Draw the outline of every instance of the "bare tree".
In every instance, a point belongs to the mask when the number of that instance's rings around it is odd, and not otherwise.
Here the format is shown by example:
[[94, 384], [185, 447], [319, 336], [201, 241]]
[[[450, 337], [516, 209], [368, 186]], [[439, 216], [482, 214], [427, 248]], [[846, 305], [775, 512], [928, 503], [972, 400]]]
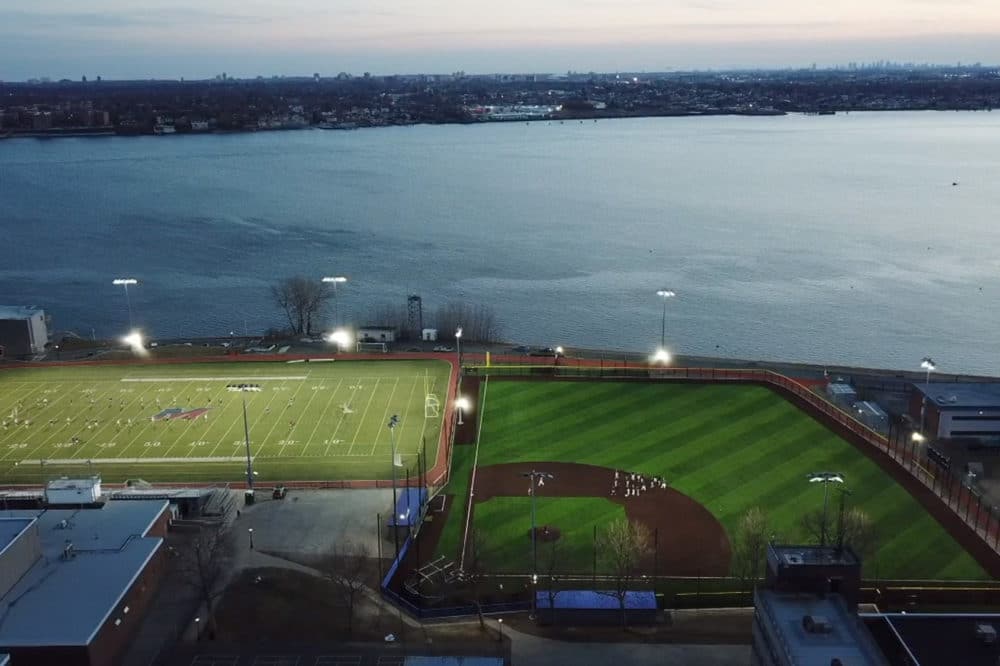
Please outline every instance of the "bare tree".
[[206, 608], [206, 628], [210, 638], [214, 638], [216, 631], [215, 604], [226, 588], [222, 584], [232, 556], [228, 531], [224, 528], [215, 529], [205, 528], [177, 550], [180, 559], [179, 568], [184, 573], [183, 580], [192, 587]]
[[301, 275], [285, 279], [271, 287], [271, 294], [276, 305], [283, 310], [293, 333], [312, 335], [314, 319], [318, 319], [326, 302], [331, 299], [333, 292], [329, 290], [318, 280], [311, 280]]
[[627, 594], [639, 572], [640, 563], [652, 552], [652, 534], [648, 527], [637, 521], [630, 521], [626, 518], [620, 518], [610, 523], [598, 537], [598, 546], [604, 560], [608, 566], [616, 587], [611, 594], [618, 600], [623, 628], [627, 625], [626, 601]]
[[842, 526], [837, 541], [849, 546], [852, 550], [864, 560], [874, 559], [877, 553], [878, 542], [875, 524], [865, 511], [857, 507], [853, 507], [843, 513]]
[[[828, 542], [831, 532], [829, 528], [829, 517], [824, 518], [824, 514], [823, 509], [814, 509], [803, 514], [800, 520], [800, 524], [801, 530], [805, 533], [805, 537], [809, 542], [822, 543], [823, 535], [827, 535]], [[826, 520], [826, 525], [824, 525], [824, 519]]]
[[551, 622], [554, 624], [556, 615], [556, 600], [559, 593], [558, 584], [556, 574], [561, 555], [560, 541], [557, 539], [550, 542], [547, 551], [545, 563], [545, 568], [548, 578], [547, 598], [549, 606]]
[[346, 608], [348, 636], [353, 637], [354, 620], [358, 603], [361, 598], [372, 570], [372, 563], [370, 550], [366, 544], [345, 541], [339, 543], [323, 567], [326, 577], [333, 582], [339, 596]]
[[733, 565], [735, 575], [739, 581], [741, 590], [745, 593], [749, 587], [761, 577], [766, 557], [769, 531], [767, 517], [763, 510], [758, 507], [753, 507], [747, 511], [738, 523], [735, 534]]
[[408, 322], [408, 311], [405, 304], [382, 303], [372, 308], [369, 314], [367, 324], [377, 326], [394, 328], [399, 332], [401, 337], [407, 332]]

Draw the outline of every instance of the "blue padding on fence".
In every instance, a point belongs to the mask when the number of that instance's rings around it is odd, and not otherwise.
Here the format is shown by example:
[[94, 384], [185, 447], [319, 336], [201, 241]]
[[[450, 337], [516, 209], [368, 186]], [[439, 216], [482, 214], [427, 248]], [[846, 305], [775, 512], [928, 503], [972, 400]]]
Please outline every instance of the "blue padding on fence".
[[[582, 610], [615, 610], [620, 608], [619, 599], [614, 591], [572, 590], [558, 591], [553, 602], [550, 606], [549, 592], [543, 591], [536, 591], [536, 605], [538, 609], [547, 608]], [[627, 591], [625, 595], [625, 610], [656, 610], [657, 606], [654, 591]]]
[[395, 512], [386, 523], [387, 526], [409, 527], [418, 525], [422, 515], [422, 508], [427, 499], [427, 490], [421, 486], [412, 488], [403, 488], [398, 491]]
[[391, 581], [398, 568], [405, 557], [411, 542], [411, 538], [407, 536], [400, 550], [399, 556], [394, 560], [389, 568], [387, 573], [383, 579], [382, 584], [382, 588], [388, 588]]

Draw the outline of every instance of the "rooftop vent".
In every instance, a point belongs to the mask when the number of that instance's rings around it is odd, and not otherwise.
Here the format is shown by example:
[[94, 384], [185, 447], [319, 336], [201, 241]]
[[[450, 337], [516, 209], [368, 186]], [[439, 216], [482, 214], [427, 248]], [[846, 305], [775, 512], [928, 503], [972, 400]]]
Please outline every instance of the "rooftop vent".
[[784, 556], [785, 561], [789, 564], [794, 565], [800, 565], [804, 563], [804, 559], [802, 555], [798, 553], [786, 553]]
[[997, 639], [997, 633], [995, 629], [992, 625], [984, 623], [980, 623], [975, 625], [975, 633], [977, 640], [984, 644], [991, 645], [996, 643]]
[[814, 634], [826, 634], [832, 632], [832, 626], [829, 620], [825, 616], [817, 615], [807, 615], [803, 617], [802, 624], [806, 632]]
[[64, 547], [61, 557], [64, 560], [70, 560], [75, 557], [75, 553], [74, 548], [72, 542], [67, 541]]

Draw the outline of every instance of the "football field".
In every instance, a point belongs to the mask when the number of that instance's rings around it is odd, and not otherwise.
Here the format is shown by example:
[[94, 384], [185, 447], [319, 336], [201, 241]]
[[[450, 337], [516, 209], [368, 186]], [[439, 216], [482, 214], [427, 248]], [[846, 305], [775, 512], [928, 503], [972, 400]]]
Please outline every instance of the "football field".
[[0, 483], [36, 483], [61, 475], [99, 474], [108, 482], [139, 478], [149, 481], [244, 481], [246, 464], [243, 403], [245, 399], [253, 467], [260, 482], [388, 479], [392, 476], [389, 418], [399, 416], [394, 433], [401, 462], [400, 477], [408, 467], [414, 473], [424, 448], [431, 467], [436, 457], [448, 391], [450, 364], [438, 361], [335, 361], [319, 362], [231, 362], [184, 364], [110, 365], [0, 370]]

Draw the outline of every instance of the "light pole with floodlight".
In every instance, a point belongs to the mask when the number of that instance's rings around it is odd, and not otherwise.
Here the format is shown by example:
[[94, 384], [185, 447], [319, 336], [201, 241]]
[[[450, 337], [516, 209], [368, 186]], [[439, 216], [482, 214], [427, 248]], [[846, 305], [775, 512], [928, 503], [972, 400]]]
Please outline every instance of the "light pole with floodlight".
[[808, 475], [808, 481], [811, 483], [822, 483], [824, 486], [824, 500], [822, 521], [821, 528], [821, 548], [826, 546], [827, 526], [828, 494], [830, 483], [838, 483], [843, 484], [844, 480], [843, 476], [837, 473], [829, 472], [821, 472]]
[[461, 345], [461, 341], [463, 333], [463, 328], [460, 326], [456, 328], [455, 334], [457, 353], [459, 374], [461, 375], [462, 360]]
[[457, 425], [464, 425], [463, 416], [465, 411], [470, 407], [470, 403], [468, 399], [464, 397], [459, 397], [456, 401], [455, 405], [458, 413], [458, 418]]
[[[537, 584], [537, 551], [536, 518], [536, 493], [538, 485], [544, 485], [544, 480], [551, 480], [555, 476], [549, 473], [533, 470], [532, 471], [523, 473], [521, 475], [530, 479], [529, 495], [531, 496], [531, 538], [532, 560], [532, 582]], [[534, 608], [534, 597], [535, 593], [533, 589], [532, 594]]]
[[675, 297], [677, 295], [674, 291], [666, 289], [660, 289], [655, 293], [663, 299], [663, 309], [661, 323], [661, 349], [665, 347], [665, 322], [667, 301], [671, 298]]
[[324, 276], [321, 281], [333, 285], [334, 316], [333, 319], [334, 326], [336, 326], [338, 322], [337, 284], [342, 284], [347, 282], [348, 278], [344, 276]]
[[129, 322], [129, 328], [130, 332], [134, 328], [132, 312], [128, 289], [129, 285], [138, 285], [138, 280], [134, 278], [117, 278], [112, 280], [112, 284], [116, 286], [123, 286], [126, 299]]
[[251, 526], [251, 528], [248, 528], [249, 540], [249, 548], [250, 550], [254, 550], [254, 542], [253, 538], [254, 530]]
[[246, 393], [251, 392], [260, 392], [261, 389], [259, 385], [249, 384], [238, 384], [227, 387], [231, 391], [237, 391], [241, 393], [245, 436], [245, 443], [247, 490], [245, 497], [248, 503], [252, 503], [254, 495], [254, 477], [257, 473], [253, 470], [250, 444], [249, 427]]
[[397, 509], [397, 481], [396, 466], [397, 468], [396, 453], [395, 429], [398, 425], [400, 420], [398, 415], [394, 414], [390, 419], [387, 425], [390, 432], [392, 461], [391, 459], [392, 477], [393, 505], [392, 510], [393, 519], [392, 523], [393, 527], [393, 533], [397, 559], [399, 555], [398, 526]]
[[927, 398], [927, 394], [929, 390], [929, 380], [931, 372], [936, 370], [936, 364], [931, 357], [924, 357], [921, 362], [920, 367], [926, 371], [925, 380], [925, 388], [923, 393], [923, 397], [921, 405], [921, 422], [920, 431], [921, 435], [924, 435]]

